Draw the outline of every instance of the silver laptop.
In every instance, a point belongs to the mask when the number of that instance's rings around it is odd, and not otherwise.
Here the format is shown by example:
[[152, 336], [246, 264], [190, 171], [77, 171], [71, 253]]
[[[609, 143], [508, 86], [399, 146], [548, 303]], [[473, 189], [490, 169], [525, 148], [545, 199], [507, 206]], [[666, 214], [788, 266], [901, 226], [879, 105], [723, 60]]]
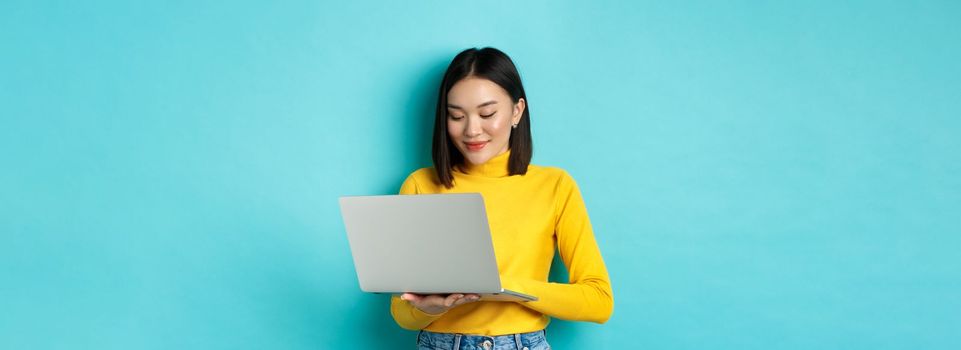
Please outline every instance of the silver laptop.
[[391, 195], [381, 196], [352, 196], [340, 198], [341, 210], [361, 291], [377, 293], [399, 293], [408, 292], [422, 294], [477, 293], [482, 300], [517, 301], [536, 301], [537, 297], [503, 289], [499, 275], [483, 199], [479, 193], [460, 194]]

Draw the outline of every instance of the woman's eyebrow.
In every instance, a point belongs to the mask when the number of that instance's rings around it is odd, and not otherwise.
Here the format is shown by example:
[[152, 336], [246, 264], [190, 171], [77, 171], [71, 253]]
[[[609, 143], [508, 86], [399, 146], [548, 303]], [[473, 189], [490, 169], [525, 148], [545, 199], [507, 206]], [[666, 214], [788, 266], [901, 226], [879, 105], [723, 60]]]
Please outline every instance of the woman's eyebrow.
[[[475, 108], [480, 108], [486, 106], [495, 104], [498, 102], [497, 101], [493, 101], [488, 101], [480, 104]], [[452, 104], [448, 103], [447, 107], [450, 108], [454, 109], [463, 110], [463, 108], [457, 105]]]

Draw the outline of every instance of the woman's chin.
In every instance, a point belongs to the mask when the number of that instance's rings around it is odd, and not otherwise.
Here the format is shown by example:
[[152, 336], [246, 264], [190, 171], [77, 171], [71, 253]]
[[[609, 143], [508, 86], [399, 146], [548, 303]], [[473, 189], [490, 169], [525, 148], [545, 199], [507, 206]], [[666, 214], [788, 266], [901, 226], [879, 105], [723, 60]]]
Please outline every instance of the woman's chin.
[[491, 159], [492, 157], [488, 155], [476, 154], [472, 154], [474, 155], [469, 155], [465, 157], [466, 161], [473, 165], [480, 165], [485, 163]]

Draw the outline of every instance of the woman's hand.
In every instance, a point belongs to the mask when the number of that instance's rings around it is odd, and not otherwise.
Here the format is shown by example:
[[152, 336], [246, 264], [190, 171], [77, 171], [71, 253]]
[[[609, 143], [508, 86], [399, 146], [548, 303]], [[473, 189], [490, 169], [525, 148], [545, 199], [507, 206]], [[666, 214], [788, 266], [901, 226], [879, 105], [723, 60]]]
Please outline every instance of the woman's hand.
[[476, 294], [465, 294], [457, 293], [445, 295], [441, 294], [431, 294], [425, 295], [410, 293], [403, 293], [400, 298], [409, 302], [418, 309], [428, 314], [436, 315], [441, 314], [459, 305], [476, 301], [480, 299], [480, 296]]

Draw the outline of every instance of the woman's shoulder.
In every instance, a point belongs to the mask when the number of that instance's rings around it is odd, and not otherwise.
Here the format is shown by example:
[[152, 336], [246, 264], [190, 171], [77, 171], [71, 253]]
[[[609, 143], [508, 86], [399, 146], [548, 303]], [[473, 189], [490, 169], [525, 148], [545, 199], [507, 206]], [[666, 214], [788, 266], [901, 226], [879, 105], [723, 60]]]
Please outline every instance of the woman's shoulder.
[[422, 193], [435, 193], [439, 185], [437, 179], [436, 170], [432, 167], [424, 167], [411, 172], [404, 181], [401, 187], [401, 194]]
[[528, 167], [528, 174], [536, 177], [540, 177], [553, 180], [559, 182], [567, 182], [574, 183], [572, 176], [564, 169], [556, 166], [546, 166], [531, 164]]
[[433, 183], [437, 176], [436, 171], [433, 167], [425, 167], [416, 170], [410, 173], [407, 177], [405, 181], [413, 181], [419, 184]]
[[419, 179], [424, 178], [428, 178], [436, 175], [436, 171], [434, 167], [424, 167], [416, 170], [410, 173], [407, 177], [411, 177]]

